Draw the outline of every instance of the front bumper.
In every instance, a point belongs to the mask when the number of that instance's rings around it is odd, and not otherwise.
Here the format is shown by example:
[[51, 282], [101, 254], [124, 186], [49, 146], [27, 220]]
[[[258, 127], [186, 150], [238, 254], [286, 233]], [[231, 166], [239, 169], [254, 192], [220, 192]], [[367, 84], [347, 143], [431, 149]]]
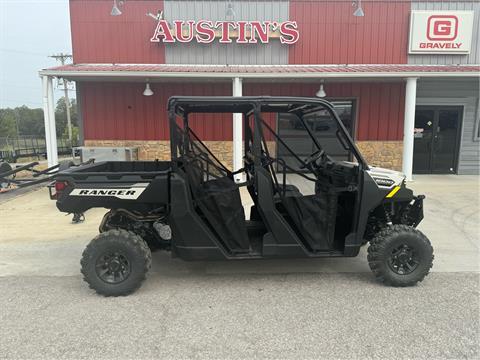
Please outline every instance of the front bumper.
[[402, 223], [410, 226], [415, 227], [421, 222], [424, 217], [423, 206], [423, 201], [426, 197], [423, 195], [418, 195], [413, 198], [412, 202], [408, 205], [403, 214], [402, 219]]

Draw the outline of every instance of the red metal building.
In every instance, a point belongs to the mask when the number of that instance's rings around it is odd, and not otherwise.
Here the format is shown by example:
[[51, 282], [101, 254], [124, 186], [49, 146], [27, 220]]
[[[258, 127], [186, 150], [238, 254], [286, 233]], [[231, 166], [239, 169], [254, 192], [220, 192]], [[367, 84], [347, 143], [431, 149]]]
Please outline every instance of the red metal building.
[[[86, 146], [138, 146], [140, 159], [165, 158], [169, 156], [166, 102], [171, 95], [268, 95], [315, 96], [322, 83], [327, 98], [343, 109], [352, 134], [369, 162], [403, 170], [408, 174], [418, 172], [478, 173], [478, 91], [480, 52], [477, 36], [479, 28], [479, 5], [472, 1], [399, 1], [391, 0], [335, 1], [313, 0], [265, 1], [240, 0], [236, 1], [131, 0], [125, 1], [102, 0], [70, 0], [73, 64], [41, 71], [44, 81], [46, 114], [50, 114], [49, 82], [53, 76], [76, 81], [82, 128], [82, 140]], [[219, 116], [213, 121], [195, 123], [197, 133], [213, 147], [222, 160], [232, 165], [231, 151], [241, 138], [241, 129], [234, 130], [232, 116]], [[441, 14], [456, 18], [457, 32], [453, 40], [445, 40], [445, 32], [452, 31], [452, 24], [425, 29], [432, 40], [422, 38], [424, 29]], [[431, 125], [424, 125], [419, 117], [419, 110], [431, 111]], [[429, 140], [438, 149], [427, 154], [424, 146]], [[443, 115], [453, 125], [447, 131], [440, 121]], [[434, 153], [452, 154], [438, 163]], [[152, 96], [143, 96], [147, 82], [153, 92]], [[429, 133], [442, 137], [441, 141], [425, 137]], [[276, 119], [270, 121], [276, 127]]]

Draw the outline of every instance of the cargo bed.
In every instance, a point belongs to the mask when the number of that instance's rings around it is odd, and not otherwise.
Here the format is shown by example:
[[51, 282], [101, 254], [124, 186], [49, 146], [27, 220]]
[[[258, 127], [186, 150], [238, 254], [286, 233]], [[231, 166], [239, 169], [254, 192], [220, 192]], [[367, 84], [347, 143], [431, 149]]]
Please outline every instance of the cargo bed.
[[110, 161], [90, 164], [70, 169], [57, 173], [55, 187], [56, 192], [52, 195], [57, 201], [57, 206], [60, 211], [75, 213], [80, 213], [94, 207], [102, 207], [110, 209], [126, 208], [144, 213], [151, 211], [158, 207], [167, 206], [169, 199], [169, 178], [171, 170], [171, 161], [143, 161], [121, 162]]

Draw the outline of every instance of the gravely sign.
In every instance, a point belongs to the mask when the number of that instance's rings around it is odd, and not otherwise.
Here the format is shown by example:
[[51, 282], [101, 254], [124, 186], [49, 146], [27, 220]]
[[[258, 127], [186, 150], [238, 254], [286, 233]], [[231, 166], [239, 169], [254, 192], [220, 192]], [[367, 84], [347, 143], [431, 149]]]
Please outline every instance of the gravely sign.
[[474, 15], [473, 11], [418, 11], [414, 10], [411, 15], [410, 32], [410, 40], [409, 53], [414, 54], [441, 53], [448, 53], [469, 54], [471, 46], [473, 21]]
[[159, 20], [154, 33], [150, 41], [152, 42], [175, 43], [175, 42], [188, 43], [193, 41], [205, 44], [211, 43], [217, 39], [219, 43], [226, 44], [234, 42], [240, 44], [244, 44], [269, 43], [270, 38], [278, 38], [282, 44], [293, 44], [297, 42], [299, 38], [299, 33], [296, 21], [286, 21], [282, 22], [270, 21], [219, 21], [201, 20], [197, 21], [191, 20], [179, 20], [173, 21], [173, 26], [165, 20]]

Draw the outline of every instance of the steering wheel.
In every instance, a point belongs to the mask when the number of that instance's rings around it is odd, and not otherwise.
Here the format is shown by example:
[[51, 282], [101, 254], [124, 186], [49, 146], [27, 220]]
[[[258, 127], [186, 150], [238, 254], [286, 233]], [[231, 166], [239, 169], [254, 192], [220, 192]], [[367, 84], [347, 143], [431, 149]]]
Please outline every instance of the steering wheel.
[[313, 153], [307, 158], [305, 159], [303, 164], [301, 165], [300, 166], [301, 169], [308, 168], [310, 168], [312, 163], [313, 164], [325, 154], [325, 152], [322, 148], [321, 150], [318, 150]]

